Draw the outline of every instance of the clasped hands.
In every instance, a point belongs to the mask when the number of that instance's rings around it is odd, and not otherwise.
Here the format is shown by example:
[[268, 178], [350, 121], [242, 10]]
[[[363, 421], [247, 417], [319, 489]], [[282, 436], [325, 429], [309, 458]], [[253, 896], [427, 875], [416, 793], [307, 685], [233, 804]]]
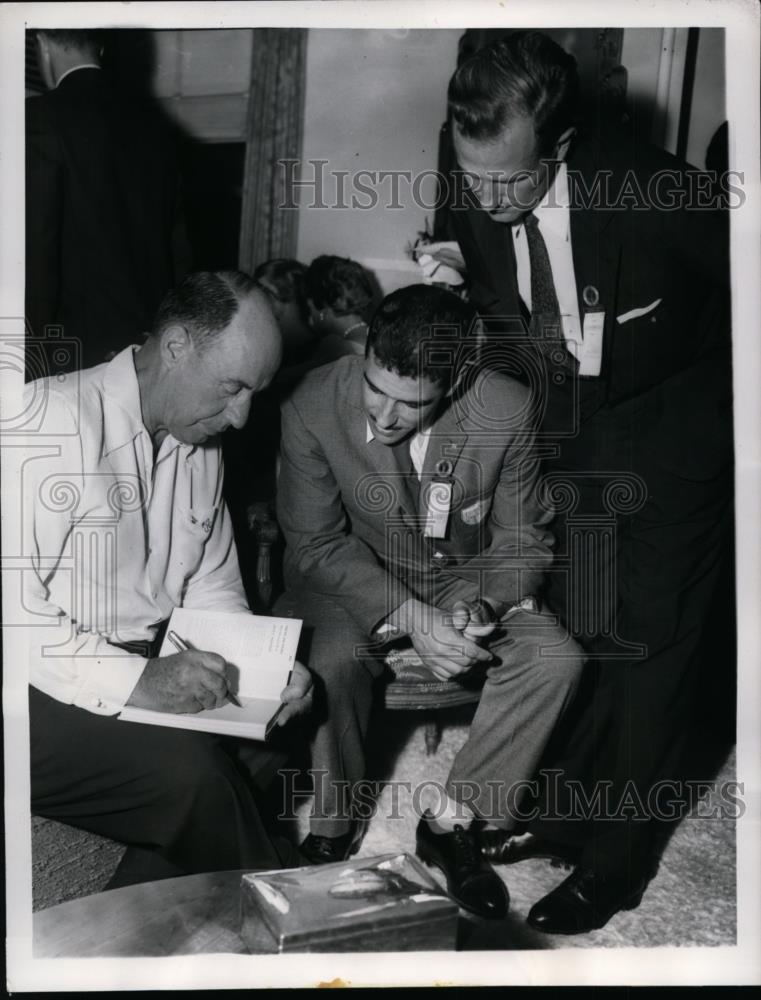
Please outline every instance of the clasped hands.
[[[227, 701], [230, 694], [226, 674], [226, 661], [216, 653], [198, 650], [187, 650], [170, 655], [149, 659], [126, 704], [136, 707], [179, 714], [188, 714], [220, 707]], [[276, 725], [281, 726], [295, 716], [309, 712], [312, 701], [312, 678], [308, 670], [296, 661], [289, 683], [279, 696], [284, 706], [278, 717]]]
[[451, 611], [442, 610], [412, 598], [403, 604], [392, 617], [392, 624], [401, 631], [408, 634], [414, 648], [428, 669], [440, 680], [449, 680], [465, 672], [477, 663], [493, 663], [493, 655], [477, 641], [491, 636], [498, 624], [481, 601], [456, 601]]

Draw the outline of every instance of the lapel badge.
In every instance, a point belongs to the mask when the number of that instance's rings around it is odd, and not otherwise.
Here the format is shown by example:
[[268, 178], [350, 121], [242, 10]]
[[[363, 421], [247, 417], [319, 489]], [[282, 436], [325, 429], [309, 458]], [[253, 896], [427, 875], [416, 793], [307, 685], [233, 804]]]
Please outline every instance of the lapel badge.
[[435, 469], [437, 476], [444, 478], [451, 476], [453, 469], [452, 462], [447, 459], [442, 459], [437, 462]]
[[596, 307], [599, 303], [599, 292], [593, 285], [586, 285], [582, 291], [582, 298], [585, 305], [590, 308]]

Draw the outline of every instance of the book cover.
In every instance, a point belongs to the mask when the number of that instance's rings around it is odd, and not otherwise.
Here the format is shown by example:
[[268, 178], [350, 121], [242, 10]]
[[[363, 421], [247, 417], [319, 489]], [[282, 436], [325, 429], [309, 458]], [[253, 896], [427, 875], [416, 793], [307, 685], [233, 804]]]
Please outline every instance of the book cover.
[[170, 713], [126, 706], [118, 717], [124, 721], [160, 725], [262, 740], [266, 737], [269, 725], [280, 707], [280, 693], [287, 684], [295, 660], [302, 622], [297, 619], [263, 616], [245, 613], [229, 613], [176, 608], [172, 613], [160, 652], [160, 657], [176, 653], [168, 634], [174, 632], [193, 648], [217, 653], [227, 661], [226, 674], [229, 689], [238, 704], [228, 701], [222, 707], [191, 713]]
[[267, 930], [274, 951], [378, 951], [451, 950], [455, 948], [458, 908], [416, 859], [405, 853], [357, 859], [334, 864], [243, 875], [241, 886], [241, 935], [252, 951], [262, 951], [263, 927]]

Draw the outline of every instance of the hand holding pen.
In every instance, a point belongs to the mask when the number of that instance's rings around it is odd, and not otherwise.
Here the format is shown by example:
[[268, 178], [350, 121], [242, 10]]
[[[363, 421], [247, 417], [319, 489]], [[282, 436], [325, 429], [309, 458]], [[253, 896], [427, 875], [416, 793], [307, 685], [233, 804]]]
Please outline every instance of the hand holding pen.
[[[175, 631], [169, 630], [167, 637], [174, 647], [180, 652], [184, 652], [188, 651], [199, 652], [189, 642], [181, 637]], [[241, 707], [240, 702], [234, 694], [228, 687], [226, 694], [229, 701], [237, 707]]]
[[226, 660], [215, 653], [194, 649], [173, 632], [169, 639], [179, 651], [174, 654], [149, 659], [146, 664], [126, 704], [140, 708], [183, 714], [221, 707], [228, 701], [238, 704], [229, 690], [226, 677]]

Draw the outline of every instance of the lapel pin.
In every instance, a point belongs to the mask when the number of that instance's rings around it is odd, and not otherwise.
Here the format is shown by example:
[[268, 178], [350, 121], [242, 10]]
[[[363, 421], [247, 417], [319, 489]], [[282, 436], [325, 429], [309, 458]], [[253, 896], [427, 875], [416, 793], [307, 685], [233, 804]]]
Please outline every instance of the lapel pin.
[[453, 467], [452, 462], [446, 459], [441, 459], [436, 466], [436, 474], [441, 477], [449, 477], [452, 473]]
[[599, 304], [599, 292], [593, 285], [586, 285], [582, 291], [582, 297], [584, 304], [591, 309]]

